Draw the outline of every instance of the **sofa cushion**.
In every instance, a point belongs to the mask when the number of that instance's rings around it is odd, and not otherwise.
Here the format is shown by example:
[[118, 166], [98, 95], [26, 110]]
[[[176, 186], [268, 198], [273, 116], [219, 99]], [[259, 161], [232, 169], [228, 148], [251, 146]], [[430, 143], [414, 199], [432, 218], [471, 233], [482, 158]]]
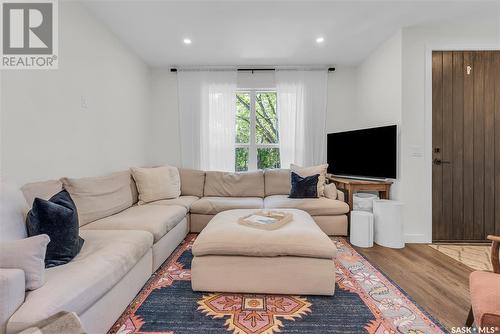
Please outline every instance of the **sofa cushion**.
[[46, 180], [48, 181], [35, 182], [26, 184], [20, 188], [30, 208], [33, 202], [36, 197], [46, 200], [50, 198], [54, 195], [58, 193], [63, 189], [63, 183], [59, 180]]
[[177, 225], [185, 217], [187, 210], [184, 206], [170, 205], [147, 205], [135, 206], [112, 216], [101, 219], [86, 225], [81, 229], [90, 230], [137, 230], [148, 231], [153, 235], [155, 244], [159, 240], [169, 231]]
[[287, 195], [290, 193], [291, 185], [291, 171], [288, 169], [264, 169], [265, 189], [265, 196], [278, 195]]
[[190, 169], [183, 168], [179, 168], [179, 171], [181, 183], [181, 195], [188, 196], [192, 196], [203, 197], [203, 193], [205, 181], [205, 171]]
[[153, 238], [150, 233], [142, 231], [102, 231], [86, 230], [81, 231], [81, 235], [86, 241], [80, 253], [70, 262], [64, 265], [52, 268], [46, 270], [46, 282], [44, 286], [27, 294], [25, 302], [14, 314], [9, 321], [8, 332], [17, 332], [62, 310], [73, 312], [81, 314], [96, 302], [119, 282], [149, 250], [152, 246]]
[[191, 207], [191, 213], [212, 215], [224, 211], [234, 209], [244, 209], [263, 208], [263, 199], [259, 197], [204, 197], [199, 200], [193, 203]]
[[206, 172], [204, 192], [204, 196], [236, 197], [264, 197], [264, 174], [262, 170], [251, 172], [242, 172], [234, 173], [210, 171]]
[[151, 205], [174, 205], [183, 206], [189, 211], [191, 207], [192, 204], [199, 199], [198, 197], [194, 196], [180, 196], [180, 197], [173, 199], [171, 199], [161, 200], [149, 203]]
[[313, 216], [321, 216], [345, 214], [349, 212], [349, 207], [347, 203], [336, 200], [333, 200], [325, 197], [300, 199], [290, 198], [286, 195], [272, 195], [274, 196], [269, 196], [264, 199], [264, 208], [294, 208], [306, 211]]
[[179, 197], [181, 193], [180, 186], [181, 183], [178, 168], [166, 165], [162, 166], [149, 168], [143, 168], [135, 167], [131, 169], [139, 194], [139, 203], [140, 205], [151, 202], [164, 199], [171, 199]]
[[129, 171], [123, 171], [110, 174], [105, 176], [80, 178], [76, 179], [68, 178], [62, 178], [63, 186], [70, 194], [77, 208], [80, 227], [96, 220], [107, 217], [131, 207], [137, 201], [137, 191]]

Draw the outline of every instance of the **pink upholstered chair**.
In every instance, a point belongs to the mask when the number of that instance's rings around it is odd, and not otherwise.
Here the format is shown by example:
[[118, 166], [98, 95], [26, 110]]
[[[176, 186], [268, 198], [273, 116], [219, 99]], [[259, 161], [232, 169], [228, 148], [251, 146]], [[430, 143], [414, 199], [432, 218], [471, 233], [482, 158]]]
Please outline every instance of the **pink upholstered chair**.
[[491, 260], [494, 272], [473, 271], [470, 276], [470, 282], [471, 308], [466, 325], [470, 327], [473, 323], [478, 327], [500, 327], [500, 265], [499, 260], [500, 236], [488, 236], [488, 240], [492, 240]]

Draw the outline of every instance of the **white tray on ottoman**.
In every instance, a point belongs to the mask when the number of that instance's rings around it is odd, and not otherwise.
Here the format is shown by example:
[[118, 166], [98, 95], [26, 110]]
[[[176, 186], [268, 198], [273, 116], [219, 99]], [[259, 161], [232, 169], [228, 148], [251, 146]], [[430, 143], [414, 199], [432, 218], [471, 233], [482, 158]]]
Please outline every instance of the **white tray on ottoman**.
[[293, 220], [277, 230], [263, 230], [239, 224], [237, 219], [261, 210], [253, 209], [226, 210], [216, 215], [202, 231], [192, 246], [193, 258], [191, 272], [192, 290], [199, 291], [245, 293], [293, 294], [310, 295], [333, 295], [335, 286], [335, 268], [334, 259], [336, 252], [336, 247], [330, 239], [316, 224], [310, 215], [304, 211], [295, 209], [276, 209], [274, 210], [293, 213]]

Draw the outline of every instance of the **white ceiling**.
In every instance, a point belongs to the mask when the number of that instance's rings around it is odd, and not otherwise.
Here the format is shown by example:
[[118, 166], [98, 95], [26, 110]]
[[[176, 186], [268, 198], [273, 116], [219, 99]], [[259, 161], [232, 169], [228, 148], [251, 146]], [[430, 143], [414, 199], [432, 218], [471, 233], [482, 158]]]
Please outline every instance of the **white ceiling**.
[[[357, 64], [381, 43], [402, 27], [466, 17], [480, 17], [484, 15], [499, 15], [500, 2], [473, 1], [282, 1], [126, 1], [96, 1], [86, 2], [86, 6], [121, 39], [151, 66], [190, 65], [319, 65]], [[316, 44], [315, 39], [322, 35], [326, 41], [321, 45]], [[192, 41], [191, 45], [184, 45], [182, 40], [188, 36]]]

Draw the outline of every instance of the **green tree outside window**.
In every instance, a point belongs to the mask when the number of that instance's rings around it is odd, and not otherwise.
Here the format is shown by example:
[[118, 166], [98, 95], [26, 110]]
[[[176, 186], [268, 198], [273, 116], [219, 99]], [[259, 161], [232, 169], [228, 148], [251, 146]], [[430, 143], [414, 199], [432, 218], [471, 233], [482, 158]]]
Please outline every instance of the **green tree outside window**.
[[256, 168], [260, 169], [269, 168], [280, 168], [279, 145], [279, 133], [277, 109], [277, 96], [276, 92], [270, 91], [252, 91], [250, 92], [238, 92], [236, 96], [237, 100], [236, 121], [236, 143], [237, 147], [235, 152], [236, 156], [235, 167], [235, 171], [245, 171], [251, 168], [252, 157], [256, 163]]

